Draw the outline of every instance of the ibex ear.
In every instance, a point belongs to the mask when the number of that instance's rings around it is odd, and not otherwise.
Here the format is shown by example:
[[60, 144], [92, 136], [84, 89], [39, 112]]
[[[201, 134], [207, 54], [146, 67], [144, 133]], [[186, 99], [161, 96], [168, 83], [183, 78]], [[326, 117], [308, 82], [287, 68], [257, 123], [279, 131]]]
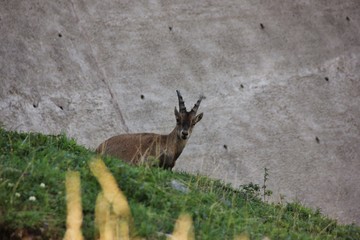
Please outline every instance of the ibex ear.
[[197, 115], [194, 120], [194, 124], [198, 123], [202, 118], [203, 117], [203, 113], [201, 113]]

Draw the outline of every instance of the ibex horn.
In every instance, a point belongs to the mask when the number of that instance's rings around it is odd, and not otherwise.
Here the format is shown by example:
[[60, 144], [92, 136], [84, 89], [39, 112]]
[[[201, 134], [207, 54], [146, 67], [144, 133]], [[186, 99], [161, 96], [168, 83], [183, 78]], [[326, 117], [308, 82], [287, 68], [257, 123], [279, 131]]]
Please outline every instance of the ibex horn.
[[178, 96], [179, 104], [179, 111], [182, 112], [186, 112], [186, 108], [184, 102], [184, 101], [179, 91], [177, 89], [176, 91]]
[[193, 114], [197, 114], [196, 113], [199, 107], [202, 100], [203, 99], [206, 97], [202, 95], [202, 97], [201, 95], [199, 99], [194, 106], [191, 111]]

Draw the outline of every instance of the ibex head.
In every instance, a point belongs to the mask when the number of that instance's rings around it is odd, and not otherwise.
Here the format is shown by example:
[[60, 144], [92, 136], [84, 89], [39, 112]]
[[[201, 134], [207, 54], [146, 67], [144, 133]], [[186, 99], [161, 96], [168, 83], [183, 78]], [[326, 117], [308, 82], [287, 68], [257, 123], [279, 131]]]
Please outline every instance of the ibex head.
[[184, 102], [183, 98], [178, 90], [176, 90], [178, 96], [179, 104], [179, 112], [175, 106], [175, 115], [177, 123], [176, 127], [177, 133], [178, 138], [181, 139], [186, 140], [190, 137], [192, 130], [196, 123], [197, 123], [202, 119], [203, 115], [203, 113], [196, 115], [196, 113], [201, 102], [204, 97], [205, 96], [200, 96], [200, 98], [199, 99], [191, 110], [191, 111], [187, 112]]

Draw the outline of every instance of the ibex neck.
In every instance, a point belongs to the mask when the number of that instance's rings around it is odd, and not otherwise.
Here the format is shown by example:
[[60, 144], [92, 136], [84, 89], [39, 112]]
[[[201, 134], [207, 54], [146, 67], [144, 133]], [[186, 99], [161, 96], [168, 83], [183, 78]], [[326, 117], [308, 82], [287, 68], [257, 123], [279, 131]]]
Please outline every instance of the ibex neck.
[[175, 160], [180, 155], [184, 148], [187, 142], [187, 139], [185, 140], [179, 137], [177, 133], [177, 128], [175, 127], [173, 131], [168, 135], [169, 141], [176, 146], [175, 151]]

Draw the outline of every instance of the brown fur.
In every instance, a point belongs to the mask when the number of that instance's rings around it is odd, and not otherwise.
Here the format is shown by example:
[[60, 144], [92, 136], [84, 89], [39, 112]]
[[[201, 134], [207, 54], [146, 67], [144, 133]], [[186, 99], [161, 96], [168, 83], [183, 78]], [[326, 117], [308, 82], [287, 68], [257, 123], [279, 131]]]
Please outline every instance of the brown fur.
[[177, 122], [176, 126], [170, 134], [164, 135], [149, 133], [125, 134], [114, 136], [99, 145], [99, 146], [96, 150], [97, 153], [109, 155], [113, 156], [135, 165], [143, 164], [159, 166], [168, 169], [173, 169], [175, 162], [182, 152], [191, 134], [192, 130], [196, 123], [202, 119], [203, 113], [196, 115], [196, 111], [200, 104], [202, 97], [201, 97], [190, 112], [186, 111], [182, 98], [179, 92], [177, 91], [179, 99], [180, 112], [179, 113], [175, 107], [175, 114]]

